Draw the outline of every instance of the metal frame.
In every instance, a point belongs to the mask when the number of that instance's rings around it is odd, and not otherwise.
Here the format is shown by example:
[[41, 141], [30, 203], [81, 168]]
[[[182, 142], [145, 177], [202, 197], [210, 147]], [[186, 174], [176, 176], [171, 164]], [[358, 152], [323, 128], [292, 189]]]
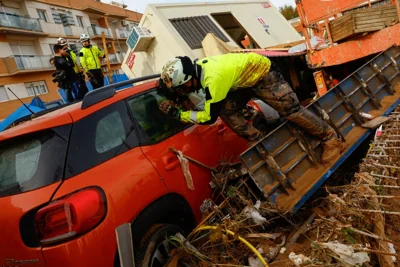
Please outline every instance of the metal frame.
[[[307, 56], [310, 66], [313, 68], [338, 65], [342, 64], [384, 51], [388, 47], [392, 45], [400, 45], [400, 24], [393, 25], [377, 32], [371, 33], [366, 36], [355, 37], [348, 41], [342, 42], [334, 46], [332, 44], [332, 39], [329, 27], [329, 18], [338, 18], [338, 14], [342, 12], [356, 7], [366, 1], [358, 0], [348, 0], [322, 1], [316, 2], [312, 0], [296, 0], [296, 3], [302, 27], [302, 33], [306, 40], [307, 44], [311, 47], [309, 29], [311, 29], [316, 36], [325, 29], [321, 28], [324, 24], [327, 31], [331, 46], [320, 51], [309, 50]], [[400, 22], [400, 11], [399, 0], [392, 0], [392, 5], [396, 6], [398, 17]]]
[[[297, 210], [312, 194], [343, 162], [361, 143], [372, 132], [361, 128], [364, 120], [358, 113], [363, 112], [367, 113], [373, 110], [377, 110], [383, 98], [393, 94], [393, 86], [400, 83], [400, 72], [395, 63], [400, 64], [400, 47], [393, 46], [378, 55], [306, 108], [310, 111], [323, 118], [335, 128], [340, 136], [349, 144], [347, 151], [329, 168], [322, 166], [314, 158], [322, 155], [321, 141], [306, 133], [301, 132], [295, 133], [291, 128], [295, 126], [286, 122], [272, 132], [254, 146], [241, 154], [241, 159], [250, 176], [260, 190], [272, 202], [276, 203], [279, 196], [281, 204], [291, 203], [290, 209]], [[297, 203], [293, 203], [293, 194], [300, 194], [296, 186], [307, 181], [315, 184], [301, 198]], [[276, 180], [277, 173], [271, 173], [271, 171], [282, 173], [287, 180], [286, 185], [290, 182], [295, 188], [297, 193], [286, 186], [284, 190], [281, 189], [281, 181]], [[265, 150], [271, 155], [278, 166], [268, 166], [260, 150]], [[304, 174], [312, 168], [319, 169], [318, 177], [311, 177]], [[350, 137], [350, 132], [357, 127], [364, 131]], [[384, 112], [389, 113], [399, 101], [397, 101]], [[288, 191], [289, 195], [285, 197], [284, 192]], [[308, 147], [303, 145], [306, 140]]]
[[146, 76], [132, 79], [125, 81], [113, 84], [91, 91], [85, 95], [81, 105], [81, 109], [85, 109], [96, 104], [114, 96], [115, 92], [116, 92], [116, 88], [122, 87], [128, 85], [132, 85], [132, 86], [136, 83], [158, 78], [160, 77], [160, 74], [154, 74], [152, 75]]

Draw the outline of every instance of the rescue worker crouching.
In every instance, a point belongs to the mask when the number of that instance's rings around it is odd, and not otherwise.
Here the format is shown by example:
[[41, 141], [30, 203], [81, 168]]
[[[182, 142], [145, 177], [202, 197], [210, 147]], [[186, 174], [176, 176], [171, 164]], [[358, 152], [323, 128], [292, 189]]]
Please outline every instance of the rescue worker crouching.
[[105, 58], [105, 52], [100, 49], [96, 46], [91, 45], [90, 41], [90, 37], [86, 34], [81, 34], [80, 41], [83, 46], [79, 54], [81, 66], [82, 66], [88, 77], [93, 88], [93, 90], [104, 86], [104, 77], [101, 69], [101, 65], [100, 58]]
[[205, 110], [201, 111], [184, 111], [180, 109], [171, 101], [161, 101], [159, 108], [165, 114], [176, 118], [188, 123], [211, 124], [215, 122], [219, 116], [238, 135], [250, 141], [256, 141], [262, 138], [261, 133], [247, 122], [240, 113], [252, 96], [256, 97], [275, 109], [280, 115], [300, 127], [307, 132], [322, 140], [324, 150], [321, 160], [325, 162], [329, 162], [336, 158], [344, 149], [345, 145], [337, 135], [334, 129], [313, 113], [301, 106], [295, 93], [279, 71], [273, 66], [268, 58], [254, 53], [243, 54], [231, 53], [204, 58], [193, 63], [188, 57], [177, 57], [167, 62], [163, 68], [159, 84], [161, 88], [183, 95], [202, 89], [206, 96]]

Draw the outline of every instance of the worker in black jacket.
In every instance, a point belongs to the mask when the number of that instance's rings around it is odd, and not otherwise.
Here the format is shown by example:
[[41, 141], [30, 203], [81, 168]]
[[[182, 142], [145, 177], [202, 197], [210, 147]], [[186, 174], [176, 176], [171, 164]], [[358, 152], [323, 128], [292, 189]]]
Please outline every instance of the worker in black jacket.
[[59, 80], [59, 87], [64, 89], [68, 102], [74, 102], [74, 97], [72, 93], [74, 87], [78, 93], [79, 89], [76, 84], [79, 78], [74, 69], [75, 65], [73, 61], [69, 56], [67, 50], [60, 45], [56, 44], [53, 48], [55, 54], [54, 59], [54, 65], [58, 71], [65, 71], [65, 79]]

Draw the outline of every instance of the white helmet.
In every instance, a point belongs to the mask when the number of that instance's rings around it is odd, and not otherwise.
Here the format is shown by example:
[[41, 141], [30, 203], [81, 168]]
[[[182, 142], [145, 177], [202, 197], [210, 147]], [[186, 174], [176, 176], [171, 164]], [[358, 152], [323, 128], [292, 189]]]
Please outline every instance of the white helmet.
[[170, 60], [166, 63], [162, 69], [161, 75], [161, 79], [169, 90], [170, 89], [175, 88], [184, 84], [192, 78], [192, 76], [187, 74], [185, 74], [184, 68], [182, 62], [180, 58], [175, 58]]
[[80, 36], [80, 40], [81, 44], [82, 42], [90, 40], [90, 37], [86, 34], [81, 34]]
[[63, 46], [68, 45], [68, 41], [64, 38], [63, 37], [59, 37], [57, 41], [57, 45], [58, 44]]

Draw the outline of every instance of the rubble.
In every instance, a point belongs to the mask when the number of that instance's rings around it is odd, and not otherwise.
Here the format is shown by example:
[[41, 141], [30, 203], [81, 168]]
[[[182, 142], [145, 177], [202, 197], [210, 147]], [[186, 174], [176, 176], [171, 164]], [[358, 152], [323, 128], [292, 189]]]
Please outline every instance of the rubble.
[[251, 179], [247, 178], [240, 166], [228, 164], [223, 164], [213, 176], [214, 195], [215, 201], [206, 200], [202, 206], [204, 221], [185, 239], [181, 238], [172, 261], [177, 261], [176, 257], [189, 266], [354, 266], [378, 266], [389, 267], [400, 266], [400, 201], [400, 166], [400, 108], [391, 114], [392, 119], [378, 129], [379, 133], [370, 145], [367, 155], [362, 161], [357, 172], [349, 183], [344, 185], [326, 185], [320, 189], [327, 193], [317, 205], [312, 204], [301, 215], [282, 212], [273, 205], [257, 194]]

